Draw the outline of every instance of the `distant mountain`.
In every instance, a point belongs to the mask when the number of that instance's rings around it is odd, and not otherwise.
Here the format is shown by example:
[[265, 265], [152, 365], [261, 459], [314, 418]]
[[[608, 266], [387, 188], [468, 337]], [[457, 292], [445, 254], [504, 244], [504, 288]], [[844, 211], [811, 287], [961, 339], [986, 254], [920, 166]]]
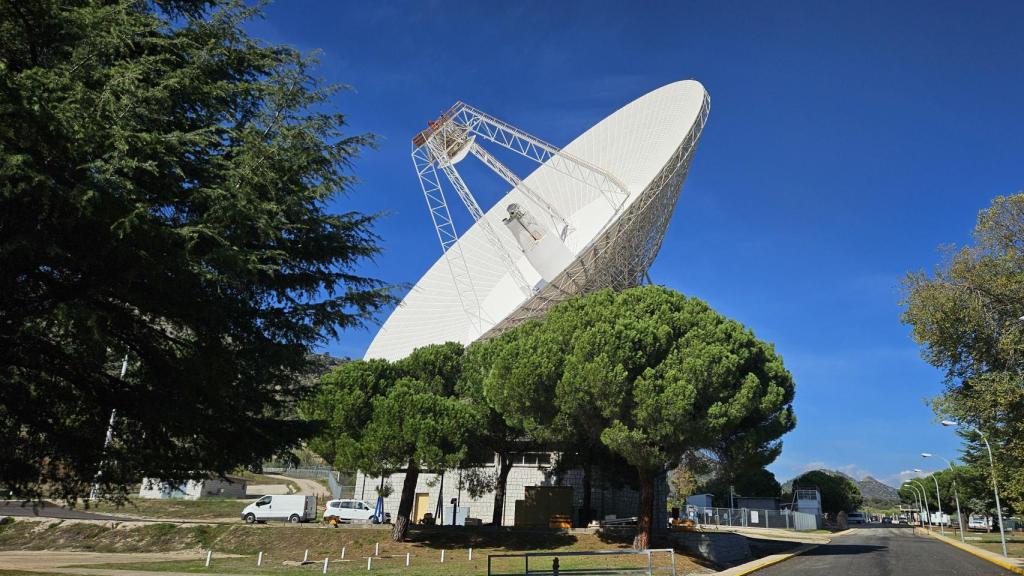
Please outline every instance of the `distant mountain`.
[[897, 489], [879, 481], [870, 476], [866, 476], [857, 483], [862, 495], [865, 499], [886, 502], [897, 503], [900, 499]]
[[[865, 476], [862, 480], [858, 480], [843, 472], [835, 470], [821, 469], [819, 471], [835, 476], [839, 476], [849, 479], [857, 485], [865, 501], [872, 501], [880, 503], [886, 502], [890, 502], [894, 503], [900, 500], [897, 489], [877, 480], [870, 476]], [[793, 481], [792, 479], [782, 484], [782, 489], [783, 493], [791, 493]]]

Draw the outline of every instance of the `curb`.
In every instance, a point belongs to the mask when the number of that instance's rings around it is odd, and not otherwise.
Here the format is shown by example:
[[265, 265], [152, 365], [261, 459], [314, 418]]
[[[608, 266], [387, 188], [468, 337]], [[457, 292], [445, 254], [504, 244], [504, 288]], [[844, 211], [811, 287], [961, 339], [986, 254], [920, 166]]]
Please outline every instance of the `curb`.
[[719, 576], [743, 576], [773, 565], [777, 564], [814, 549], [821, 545], [819, 544], [804, 544], [791, 552], [782, 554], [771, 555], [722, 571], [714, 573]]
[[[995, 553], [990, 552], [971, 545], [958, 542], [937, 534], [927, 531], [927, 535], [938, 540], [962, 550], [989, 562], [997, 565], [1014, 573], [1024, 575], [1024, 567], [1015, 563], [1010, 562]], [[917, 532], [917, 528], [915, 528], [915, 535]]]

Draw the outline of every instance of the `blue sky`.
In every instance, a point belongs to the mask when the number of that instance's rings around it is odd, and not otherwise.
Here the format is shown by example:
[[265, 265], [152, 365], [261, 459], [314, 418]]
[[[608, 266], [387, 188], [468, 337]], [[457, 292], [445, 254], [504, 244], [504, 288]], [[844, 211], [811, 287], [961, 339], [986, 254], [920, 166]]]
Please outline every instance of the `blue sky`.
[[[556, 2], [351, 2], [279, 0], [249, 30], [266, 40], [322, 52], [321, 76], [354, 87], [334, 100], [355, 131], [379, 134], [380, 147], [361, 156], [353, 169], [360, 182], [336, 208], [389, 213], [378, 226], [385, 252], [359, 271], [393, 283], [413, 283], [441, 253], [409, 159], [409, 139], [430, 119], [461, 99], [556, 144], [564, 144], [625, 103], [663, 84], [691, 77], [704, 83], [712, 98], [710, 118], [660, 254], [650, 272], [655, 282], [701, 298], [775, 344], [797, 381], [797, 429], [785, 437], [784, 453], [771, 469], [783, 481], [808, 468], [825, 466], [896, 483], [901, 472], [930, 465], [917, 455], [923, 450], [954, 457], [959, 444], [951, 432], [938, 426], [924, 400], [942, 390], [942, 375], [924, 363], [899, 316], [899, 280], [907, 271], [931, 268], [939, 259], [938, 245], [967, 241], [977, 213], [996, 196], [1024, 189], [1024, 3], [1016, 2]], [[376, 328], [347, 332], [325, 349], [338, 356], [361, 357]]]

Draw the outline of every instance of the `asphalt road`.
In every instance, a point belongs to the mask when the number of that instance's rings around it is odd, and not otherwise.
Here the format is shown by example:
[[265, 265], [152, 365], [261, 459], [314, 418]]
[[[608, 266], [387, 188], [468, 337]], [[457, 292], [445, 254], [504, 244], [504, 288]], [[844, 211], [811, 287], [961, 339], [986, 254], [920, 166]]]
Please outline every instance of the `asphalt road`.
[[834, 538], [830, 544], [822, 545], [808, 552], [756, 572], [756, 576], [840, 576], [847, 575], [870, 576], [898, 575], [903, 576], [994, 576], [1013, 575], [1009, 571], [928, 536], [915, 536], [911, 527], [892, 527], [888, 525], [867, 525], [850, 534]]
[[51, 502], [37, 503], [33, 502], [25, 503], [21, 501], [0, 500], [0, 517], [9, 516], [69, 519], [104, 520], [123, 520], [123, 518], [98, 514], [78, 509], [70, 509]]

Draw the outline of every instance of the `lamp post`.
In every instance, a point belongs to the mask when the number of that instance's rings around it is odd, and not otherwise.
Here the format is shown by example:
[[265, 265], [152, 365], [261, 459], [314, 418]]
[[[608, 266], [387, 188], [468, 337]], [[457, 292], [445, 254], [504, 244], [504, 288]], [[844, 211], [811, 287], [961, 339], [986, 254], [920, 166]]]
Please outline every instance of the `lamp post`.
[[[943, 457], [939, 456], [940, 459], [946, 462], [952, 474], [951, 479], [952, 477], [953, 488], [957, 511], [961, 542], [965, 543], [964, 529], [963, 520], [960, 507], [958, 495], [958, 489], [956, 483], [956, 473], [951, 462]], [[934, 456], [930, 453], [921, 453], [922, 457], [926, 458]]]
[[923, 521], [921, 517], [922, 507], [921, 500], [918, 492], [915, 486], [908, 482], [902, 485], [902, 487], [907, 487], [911, 489], [915, 499], [917, 505], [918, 515], [918, 523], [923, 526]]
[[[924, 484], [915, 479], [916, 480], [911, 480], [921, 489], [922, 495], [922, 499], [924, 503], [925, 512], [927, 517], [929, 530], [930, 532], [933, 526], [931, 515], [927, 500], [927, 493]], [[917, 472], [920, 470], [916, 469], [913, 471]]]
[[[940, 423], [948, 427], [961, 427], [969, 431], [977, 433], [983, 440], [986, 446], [990, 462], [994, 494], [1002, 547], [1004, 557], [1008, 557], [1000, 502], [992, 451], [986, 435], [976, 428], [961, 424], [957, 422], [949, 420], [945, 420]], [[1020, 318], [1024, 322], [1024, 315]]]
[[[943, 515], [941, 507], [941, 497], [937, 480], [933, 472], [931, 475], [935, 484], [938, 511], [939, 515], [939, 519], [940, 531], [943, 536], [944, 534], [944, 530]], [[925, 473], [920, 469], [914, 469], [915, 472], [920, 473]]]

